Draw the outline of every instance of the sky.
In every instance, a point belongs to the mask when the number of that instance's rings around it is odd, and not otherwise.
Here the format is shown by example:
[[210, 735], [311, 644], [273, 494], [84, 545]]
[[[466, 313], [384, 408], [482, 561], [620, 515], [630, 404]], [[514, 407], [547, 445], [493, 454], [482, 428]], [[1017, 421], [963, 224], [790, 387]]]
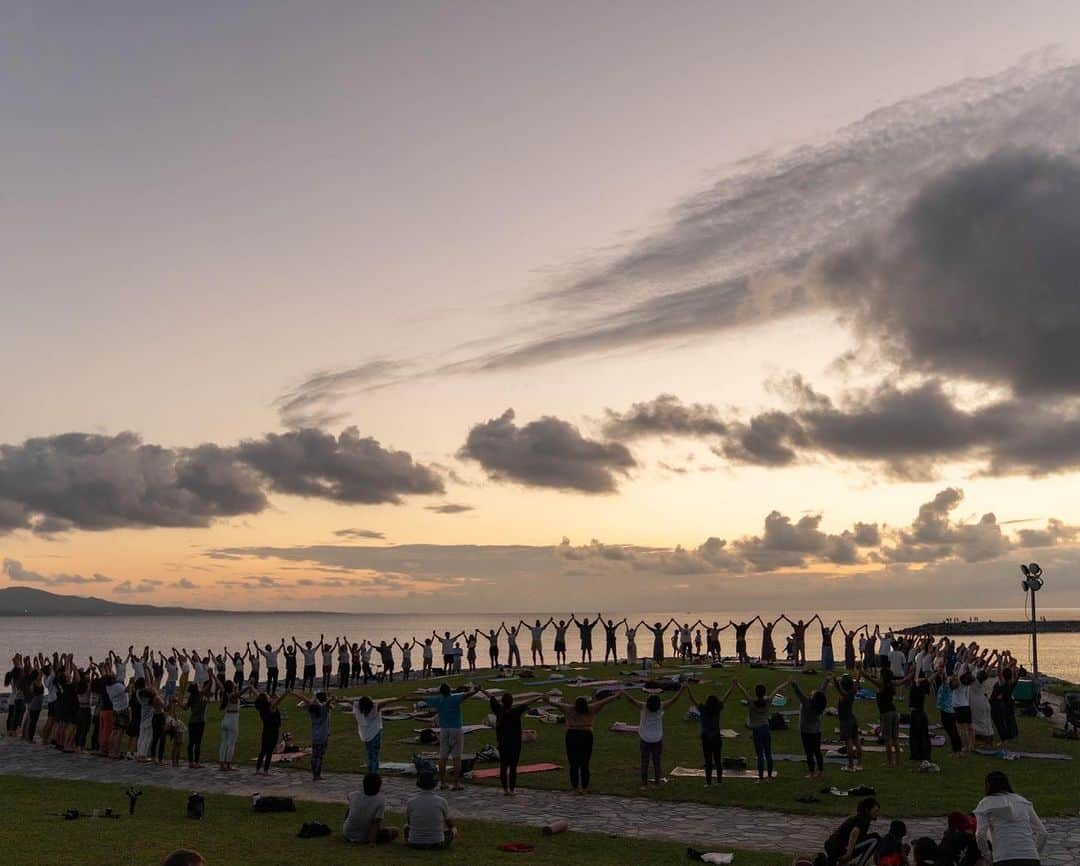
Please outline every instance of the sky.
[[1037, 557], [1049, 575], [1042, 606], [1080, 606], [1080, 513], [1073, 494], [1080, 461], [1080, 251], [1080, 9], [1073, 4], [954, 3], [942, 8], [859, 3], [256, 3], [41, 3], [11, 6], [0, 15], [0, 109], [5, 119], [1, 192], [0, 583], [153, 603], [269, 610], [431, 611], [758, 607], [997, 607], [1020, 603], [1017, 564]]

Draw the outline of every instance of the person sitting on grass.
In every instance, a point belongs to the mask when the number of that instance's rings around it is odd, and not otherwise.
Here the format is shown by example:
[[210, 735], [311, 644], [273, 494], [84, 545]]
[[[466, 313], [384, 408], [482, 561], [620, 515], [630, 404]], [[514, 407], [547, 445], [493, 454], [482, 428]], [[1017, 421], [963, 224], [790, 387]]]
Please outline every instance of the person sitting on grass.
[[640, 701], [625, 693], [626, 699], [640, 710], [639, 729], [639, 741], [641, 765], [641, 790], [648, 790], [648, 767], [651, 758], [654, 772], [654, 784], [658, 787], [661, 783], [661, 764], [663, 741], [663, 712], [672, 706], [682, 694], [686, 688], [684, 684], [668, 701], [662, 701], [658, 695], [651, 695], [644, 701]]
[[437, 850], [449, 847], [456, 835], [456, 829], [450, 815], [447, 800], [435, 793], [437, 781], [434, 774], [429, 769], [419, 773], [417, 780], [418, 793], [409, 799], [406, 805], [406, 824], [404, 828], [404, 836], [408, 847], [425, 850]]
[[342, 831], [345, 841], [372, 845], [392, 843], [400, 833], [396, 828], [383, 826], [385, 811], [385, 799], [381, 792], [382, 780], [378, 773], [370, 772], [363, 777], [362, 790], [353, 792], [348, 795], [348, 808]]
[[840, 826], [826, 841], [824, 847], [828, 866], [836, 866], [856, 860], [859, 855], [859, 846], [867, 840], [871, 823], [880, 815], [880, 805], [876, 799], [868, 797], [859, 802], [855, 815], [846, 819]]
[[439, 695], [426, 698], [424, 704], [435, 709], [438, 715], [439, 727], [439, 752], [438, 763], [440, 788], [445, 789], [446, 762], [449, 757], [453, 757], [453, 790], [463, 790], [461, 768], [463, 747], [462, 716], [461, 706], [463, 702], [477, 691], [476, 687], [470, 687], [468, 691], [452, 694], [448, 683], [440, 684]]

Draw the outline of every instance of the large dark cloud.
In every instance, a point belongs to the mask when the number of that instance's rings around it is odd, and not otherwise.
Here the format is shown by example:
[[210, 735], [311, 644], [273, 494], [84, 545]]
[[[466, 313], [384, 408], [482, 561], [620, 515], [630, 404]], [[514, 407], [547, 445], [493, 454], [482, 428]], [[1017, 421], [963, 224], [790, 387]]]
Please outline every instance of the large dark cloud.
[[[836, 293], [807, 291], [800, 272], [807, 262], [839, 253], [861, 235], [889, 226], [927, 183], [1004, 149], [1035, 149], [1059, 155], [1076, 155], [1080, 109], [1080, 66], [1064, 66], [1041, 57], [990, 77], [966, 80], [877, 110], [818, 144], [745, 159], [672, 208], [670, 220], [602, 258], [599, 266], [573, 270], [566, 279], [533, 299], [527, 322], [499, 336], [493, 349], [477, 354], [472, 346], [460, 347], [445, 361], [418, 370], [415, 375], [445, 374], [519, 367], [712, 334], [832, 306], [840, 300]], [[361, 367], [316, 375], [310, 391], [319, 393], [325, 380], [333, 397], [343, 396], [344, 387], [369, 388], [393, 379], [393, 371]], [[957, 355], [946, 353], [959, 369], [988, 370], [983, 360], [960, 365]], [[1066, 204], [1067, 192], [1035, 195], [1045, 203]], [[1014, 263], [1001, 273], [1022, 276], [1024, 266]], [[1038, 241], [1026, 249], [1037, 254], [1047, 249]], [[1049, 213], [1036, 224], [1053, 229]], [[979, 240], [974, 233], [964, 240], [973, 248]], [[957, 273], [942, 259], [945, 274]], [[391, 374], [373, 386], [372, 377]], [[968, 213], [957, 208], [957, 220]]]
[[434, 470], [414, 461], [408, 452], [386, 450], [376, 439], [361, 437], [356, 427], [348, 427], [337, 438], [327, 432], [311, 428], [280, 434], [268, 434], [259, 440], [244, 440], [237, 449], [239, 459], [266, 477], [271, 489], [282, 493], [352, 503], [399, 503], [403, 495], [444, 493], [442, 479]]
[[609, 438], [624, 441], [649, 436], [660, 435], [700, 437], [725, 435], [728, 426], [719, 416], [719, 410], [714, 405], [695, 403], [687, 405], [671, 394], [662, 394], [650, 401], [634, 403], [629, 409], [622, 413], [606, 409], [602, 432]]
[[971, 524], [956, 524], [950, 516], [963, 499], [963, 492], [956, 488], [948, 488], [941, 491], [930, 501], [922, 505], [910, 528], [902, 530], [898, 533], [895, 545], [883, 547], [884, 559], [891, 562], [918, 563], [957, 558], [967, 562], [977, 562], [997, 558], [1017, 545], [1005, 536], [992, 513], [984, 514], [978, 522]]
[[1070, 159], [1033, 151], [1001, 153], [946, 174], [926, 187], [893, 225], [829, 260], [823, 270], [823, 288], [828, 301], [851, 316], [858, 333], [917, 371], [1004, 384], [1025, 395], [1034, 392], [1076, 394], [1080, 391], [1080, 244], [1080, 166]]
[[178, 449], [144, 443], [134, 432], [109, 435], [70, 433], [0, 445], [0, 534], [24, 528], [45, 536], [72, 530], [107, 530], [126, 527], [206, 527], [218, 518], [259, 513], [269, 505], [265, 489], [347, 503], [398, 503], [404, 495], [443, 493], [441, 476], [403, 451], [389, 451], [372, 438], [361, 438], [355, 428], [347, 428], [338, 436], [311, 428], [244, 441], [237, 447], [208, 444]]
[[513, 481], [529, 486], [573, 490], [589, 493], [611, 493], [617, 488], [616, 476], [625, 473], [636, 465], [630, 451], [620, 443], [594, 440], [584, 437], [576, 427], [565, 421], [554, 417], [545, 417], [518, 427], [512, 408], [501, 416], [473, 426], [458, 454], [459, 458], [474, 460], [495, 480]]
[[51, 574], [47, 575], [25, 568], [20, 561], [6, 557], [2, 563], [0, 570], [12, 583], [25, 584], [37, 584], [50, 586], [73, 585], [88, 585], [112, 583], [112, 578], [99, 573], [95, 573], [89, 576], [85, 576], [77, 574]]
[[229, 452], [208, 444], [192, 449], [172, 449], [144, 443], [136, 434], [127, 432], [112, 436], [76, 433], [29, 439], [20, 445], [0, 444], [0, 530], [32, 527], [45, 534], [71, 528], [101, 530], [130, 526], [205, 527], [216, 518], [258, 512], [268, 504], [258, 478]]
[[[777, 388], [797, 404], [791, 408], [765, 411], [744, 420], [721, 418], [712, 405], [698, 407], [714, 423], [700, 433], [715, 454], [735, 463], [777, 468], [820, 456], [883, 466], [891, 476], [909, 479], [932, 479], [938, 465], [949, 461], [966, 460], [980, 462], [983, 475], [1027, 474], [1035, 476], [1074, 470], [1080, 465], [1080, 401], [1069, 399], [1041, 400], [1030, 396], [998, 398], [969, 408], [960, 405], [941, 379], [933, 378], [904, 388], [888, 382], [876, 387], [845, 392], [837, 401], [817, 392], [798, 376]], [[642, 425], [623, 431], [635, 438], [661, 433], [657, 426]], [[673, 414], [689, 408], [670, 395], [663, 397], [665, 407]], [[609, 417], [623, 418], [632, 414], [608, 411]]]

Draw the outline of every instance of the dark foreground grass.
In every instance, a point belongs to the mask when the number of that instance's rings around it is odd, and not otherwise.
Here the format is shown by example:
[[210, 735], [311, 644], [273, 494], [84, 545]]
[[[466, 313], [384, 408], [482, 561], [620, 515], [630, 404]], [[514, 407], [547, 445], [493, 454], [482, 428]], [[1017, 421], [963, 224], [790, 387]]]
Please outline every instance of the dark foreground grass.
[[[546, 838], [535, 828], [469, 821], [459, 822], [460, 834], [450, 851], [416, 852], [399, 843], [375, 848], [348, 844], [339, 837], [345, 807], [333, 804], [297, 802], [297, 813], [255, 814], [248, 798], [222, 795], [206, 795], [206, 817], [198, 821], [185, 818], [186, 792], [145, 786], [134, 817], [128, 817], [123, 785], [90, 782], [41, 780], [8, 775], [2, 779], [5, 817], [0, 824], [0, 845], [4, 862], [13, 866], [40, 866], [44, 864], [77, 864], [81, 866], [156, 866], [176, 847], [197, 849], [211, 866], [234, 864], [261, 866], [344, 864], [348, 863], [393, 864], [406, 863], [468, 864], [522, 861], [533, 866], [574, 866], [580, 864], [603, 866], [634, 863], [686, 864], [686, 847], [674, 843], [571, 832]], [[791, 861], [787, 855], [739, 851], [735, 862], [741, 866], [781, 866]], [[89, 811], [108, 807], [122, 814], [120, 819], [82, 818], [68, 822], [55, 813], [70, 808]], [[333, 836], [300, 840], [295, 834], [305, 821], [321, 821], [332, 828]], [[496, 846], [506, 842], [529, 842], [537, 847], [524, 856], [499, 852]], [[402, 822], [400, 815], [390, 815], [387, 823], [398, 827]]]
[[[898, 769], [887, 769], [882, 753], [866, 753], [862, 774], [846, 774], [836, 764], [826, 764], [825, 779], [806, 780], [804, 763], [777, 762], [779, 777], [762, 786], [751, 781], [730, 780], [718, 788], [706, 789], [699, 778], [671, 778], [668, 784], [643, 796], [803, 813], [841, 815], [851, 810], [848, 800], [825, 795], [818, 804], [799, 804], [794, 797], [817, 792], [826, 783], [844, 787], [860, 784], [873, 785], [888, 814], [903, 817], [942, 815], [954, 809], [971, 809], [982, 795], [984, 775], [992, 769], [1006, 770], [1016, 790], [1031, 798], [1042, 815], [1075, 814], [1080, 805], [1080, 786], [1075, 785], [1076, 761], [1080, 761], [1080, 742], [1055, 739], [1046, 720], [1021, 717], [1019, 748], [1029, 751], [1070, 753], [1074, 760], [1069, 762], [1030, 760], [1009, 761], [987, 757], [953, 758], [946, 747], [933, 750], [942, 773], [930, 775], [913, 773], [905, 754]], [[638, 738], [606, 730], [614, 720], [637, 724], [638, 710], [622, 699], [604, 709], [598, 721], [592, 765], [594, 792], [640, 797]], [[666, 715], [663, 765], [665, 772], [676, 766], [702, 767], [697, 723], [683, 720], [689, 703], [684, 696]], [[797, 672], [736, 667], [700, 671], [705, 683], [692, 687], [699, 701], [710, 693], [726, 691], [728, 681], [737, 676], [749, 691], [759, 681], [771, 687], [795, 676], [804, 690], [817, 688], [822, 678]], [[363, 773], [365, 765], [364, 751], [350, 712], [335, 712], [325, 768], [330, 771]], [[524, 746], [522, 763], [555, 762], [565, 766], [564, 727], [526, 719], [526, 727], [538, 731], [538, 740]], [[743, 756], [754, 767], [753, 747], [745, 723], [745, 708], [736, 699], [737, 691], [723, 712], [723, 726], [740, 732], [738, 739], [724, 741], [725, 756]], [[382, 760], [406, 761], [425, 747], [398, 742], [414, 735], [419, 721], [386, 722]], [[243, 710], [237, 759], [243, 767], [253, 767], [261, 724], [254, 710]], [[418, 686], [433, 686], [433, 680], [374, 686], [362, 691], [376, 698], [402, 695], [403, 703], [412, 703]], [[301, 744], [310, 741], [310, 726], [305, 713], [290, 698], [281, 708], [287, 712], [284, 730], [291, 730]], [[520, 776], [520, 786], [564, 790], [570, 786], [565, 771]], [[534, 685], [525, 679], [495, 684], [519, 693], [561, 688], [566, 700], [594, 691], [553, 684]], [[791, 719], [791, 730], [773, 733], [773, 752], [802, 754], [796, 719]], [[208, 764], [216, 758], [219, 716], [215, 705], [208, 720], [202, 760]], [[465, 704], [465, 722], [480, 723], [488, 712], [487, 702], [474, 698]], [[625, 666], [590, 665], [586, 672], [600, 679], [621, 680]], [[494, 731], [468, 734], [466, 752], [495, 742]], [[877, 722], [875, 702], [857, 701], [856, 709], [861, 722]], [[827, 737], [835, 730], [835, 717], [825, 717]], [[475, 682], [482, 684], [492, 675], [486, 670], [478, 672]], [[551, 672], [538, 671], [536, 680], [546, 680]], [[454, 685], [469, 680], [464, 676], [449, 680]], [[797, 707], [791, 692], [787, 710]], [[835, 691], [829, 690], [830, 705], [835, 706]], [[148, 783], [152, 780], [153, 768], [147, 768]]]

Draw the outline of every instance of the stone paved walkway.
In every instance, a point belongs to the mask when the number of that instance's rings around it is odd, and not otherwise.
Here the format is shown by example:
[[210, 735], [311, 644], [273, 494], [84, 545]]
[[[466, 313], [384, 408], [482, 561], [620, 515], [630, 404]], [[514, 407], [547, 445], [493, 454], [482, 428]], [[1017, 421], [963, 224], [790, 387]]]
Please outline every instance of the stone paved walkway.
[[[445, 792], [454, 813], [469, 819], [538, 826], [565, 818], [574, 830], [667, 840], [717, 850], [737, 848], [798, 853], [821, 843], [837, 824], [837, 819], [735, 808], [600, 795], [581, 797], [561, 792], [522, 789], [511, 799], [492, 787], [470, 786], [463, 792]], [[63, 754], [53, 750], [0, 737], [0, 774], [127, 784], [134, 783], [249, 797], [255, 792], [289, 795], [300, 800], [344, 803], [347, 793], [361, 787], [359, 774], [328, 774], [316, 785], [305, 772], [282, 770], [269, 777], [256, 776], [247, 768], [227, 774], [211, 768], [196, 771], [148, 766], [135, 763]], [[1046, 819], [1050, 839], [1043, 861], [1044, 866], [1080, 866], [1080, 818]], [[392, 810], [400, 812], [415, 789], [412, 779], [386, 776], [383, 789]], [[926, 835], [938, 838], [945, 822], [940, 818], [907, 820], [911, 837]]]

